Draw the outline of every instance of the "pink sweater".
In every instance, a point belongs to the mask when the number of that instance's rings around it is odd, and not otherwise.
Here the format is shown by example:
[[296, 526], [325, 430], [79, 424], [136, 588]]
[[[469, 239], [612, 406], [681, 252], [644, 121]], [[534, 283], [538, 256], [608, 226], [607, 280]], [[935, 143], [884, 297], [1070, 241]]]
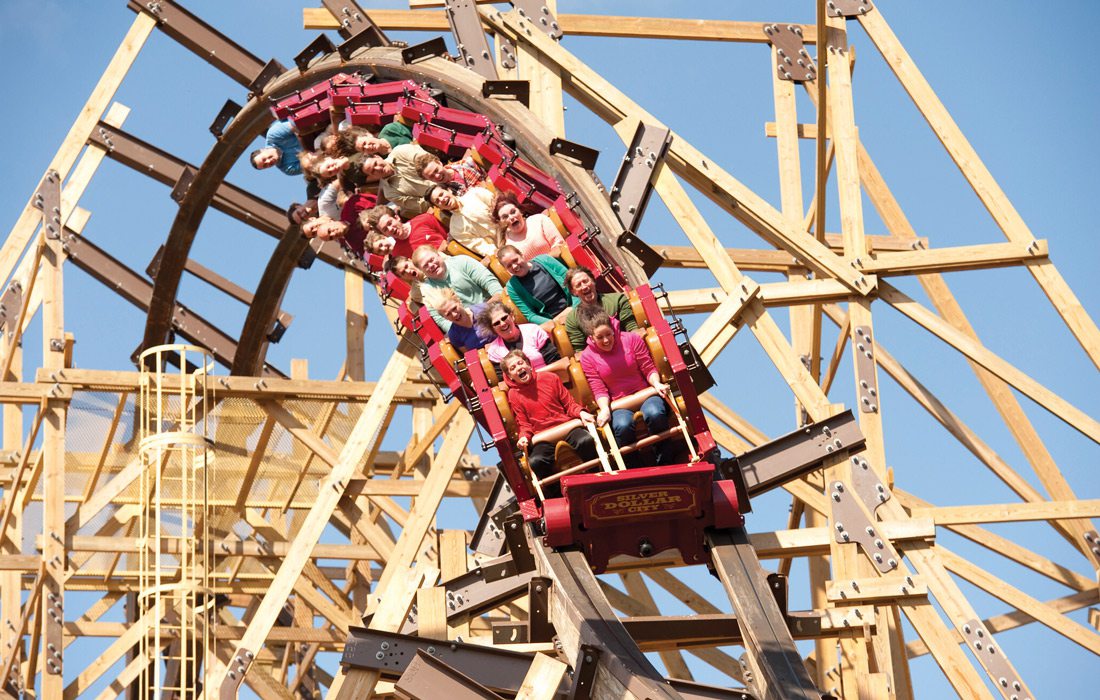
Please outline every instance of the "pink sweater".
[[595, 398], [607, 397], [614, 400], [641, 390], [649, 386], [647, 379], [651, 375], [657, 373], [656, 366], [649, 352], [643, 336], [631, 331], [620, 331], [617, 324], [613, 322], [616, 339], [610, 351], [604, 352], [597, 348], [590, 337], [587, 342], [587, 347], [581, 358], [581, 366]]
[[[533, 368], [538, 369], [546, 364], [539, 350], [549, 340], [549, 336], [542, 328], [535, 324], [518, 324], [523, 343], [521, 349], [530, 361]], [[491, 361], [499, 364], [509, 350], [502, 339], [498, 336], [492, 342], [485, 346], [486, 353]]]

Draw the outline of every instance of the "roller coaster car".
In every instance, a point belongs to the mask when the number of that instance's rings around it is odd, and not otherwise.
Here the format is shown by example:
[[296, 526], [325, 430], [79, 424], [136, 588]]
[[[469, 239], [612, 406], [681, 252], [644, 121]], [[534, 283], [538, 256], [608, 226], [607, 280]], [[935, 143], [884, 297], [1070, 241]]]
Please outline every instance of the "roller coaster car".
[[392, 122], [398, 113], [397, 103], [372, 102], [352, 104], [346, 108], [345, 115], [353, 126], [380, 126]]
[[715, 480], [715, 467], [709, 462], [634, 469], [612, 473], [577, 474], [562, 478], [563, 497], [547, 499], [543, 507], [547, 545], [555, 548], [576, 545], [581, 548], [595, 573], [602, 573], [613, 557], [621, 555], [644, 558], [675, 549], [685, 564], [707, 562], [703, 530], [707, 528], [729, 528], [743, 525], [736, 488], [731, 480]]
[[[503, 391], [497, 386], [495, 373], [474, 350], [466, 354], [465, 365], [469, 378], [471, 411], [488, 431], [501, 459], [500, 467], [516, 495], [523, 518], [542, 527], [547, 545], [554, 547], [579, 547], [597, 572], [604, 571], [615, 556], [647, 557], [671, 550], [686, 564], [706, 561], [703, 529], [736, 527], [744, 523], [740, 512], [748, 507], [740, 502], [735, 482], [720, 477], [713, 462], [718, 453], [671, 326], [663, 316], [651, 289], [644, 285], [630, 291], [648, 347], [663, 377], [680, 389], [673, 410], [676, 425], [663, 433], [640, 438], [634, 445], [621, 450], [647, 454], [642, 448], [668, 440], [683, 439], [684, 448], [692, 453], [692, 462], [652, 467], [613, 470], [606, 456], [568, 468], [559, 460], [559, 473], [537, 482], [515, 451], [516, 426]], [[590, 405], [591, 396], [575, 358], [562, 357], [564, 376], [578, 400]], [[542, 483], [561, 478], [562, 497], [542, 500]], [[651, 388], [612, 403], [632, 408], [656, 393]], [[605, 470], [595, 473], [578, 473], [597, 466], [601, 462]], [[543, 432], [556, 432], [575, 426], [563, 425]], [[556, 455], [570, 452], [557, 445]], [[622, 458], [611, 446], [617, 462]]]
[[414, 141], [426, 148], [434, 149], [445, 154], [447, 158], [454, 160], [460, 159], [473, 144], [474, 137], [433, 122], [421, 121], [412, 128], [412, 137]]

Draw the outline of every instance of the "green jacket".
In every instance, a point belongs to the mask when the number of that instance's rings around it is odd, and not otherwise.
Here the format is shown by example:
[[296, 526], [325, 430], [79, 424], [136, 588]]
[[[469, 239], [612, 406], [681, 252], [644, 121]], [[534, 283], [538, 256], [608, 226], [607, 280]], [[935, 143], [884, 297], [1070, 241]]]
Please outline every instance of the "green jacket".
[[[620, 330], [631, 331], [637, 330], [638, 326], [629, 301], [625, 294], [617, 292], [598, 295], [597, 300], [610, 317], [619, 319]], [[570, 341], [575, 351], [579, 352], [585, 349], [587, 338], [579, 325], [576, 312], [580, 302], [579, 298], [565, 319], [564, 325]]]
[[[530, 294], [526, 288], [514, 277], [507, 282], [506, 292], [516, 307], [526, 318], [531, 323], [540, 324], [553, 319], [543, 314], [545, 307], [544, 303]], [[554, 257], [545, 254], [536, 256], [531, 262], [532, 266], [536, 264], [548, 272], [566, 294], [571, 305], [577, 302], [576, 298], [568, 292], [564, 280], [568, 268]]]

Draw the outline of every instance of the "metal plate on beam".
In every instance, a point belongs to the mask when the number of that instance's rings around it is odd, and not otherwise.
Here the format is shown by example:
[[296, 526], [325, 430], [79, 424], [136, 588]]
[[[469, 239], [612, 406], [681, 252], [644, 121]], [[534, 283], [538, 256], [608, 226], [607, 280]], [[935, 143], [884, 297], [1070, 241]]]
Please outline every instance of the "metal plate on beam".
[[670, 129], [645, 124], [640, 122], [625, 154], [610, 192], [611, 205], [626, 231], [636, 231], [653, 190], [652, 179], [655, 169], [664, 158], [672, 139]]
[[553, 155], [557, 155], [565, 157], [577, 162], [584, 170], [593, 170], [597, 161], [599, 155], [599, 151], [561, 138], [554, 138], [548, 146], [549, 152]]
[[445, 0], [445, 14], [454, 37], [461, 61], [466, 67], [489, 80], [495, 80], [498, 76], [485, 32], [474, 0]]
[[625, 230], [616, 238], [616, 246], [627, 251], [638, 261], [647, 277], [652, 278], [664, 261], [664, 257], [630, 230]]
[[872, 0], [827, 0], [826, 5], [826, 13], [832, 17], [846, 17], [857, 16], [865, 14], [873, 9], [873, 5]]
[[900, 559], [891, 542], [878, 531], [862, 506], [861, 498], [840, 481], [835, 481], [830, 484], [829, 491], [832, 509], [832, 522], [836, 541], [840, 543], [857, 542], [865, 554], [882, 574], [888, 573], [898, 568]]
[[230, 122], [240, 111], [242, 107], [231, 99], [227, 99], [225, 103], [216, 116], [209, 128], [210, 132], [220, 141], [225, 128]]
[[879, 411], [879, 397], [877, 383], [876, 361], [874, 355], [874, 344], [871, 327], [867, 326], [859, 326], [854, 329], [853, 343], [856, 356], [856, 366], [857, 388], [861, 413], [873, 413]]
[[445, 42], [441, 36], [406, 48], [401, 50], [402, 61], [406, 64], [411, 64], [435, 56], [448, 56], [448, 51]]
[[525, 106], [529, 106], [530, 96], [530, 82], [526, 80], [486, 80], [482, 86], [482, 93], [483, 97], [493, 97], [512, 96]]
[[892, 497], [892, 493], [880, 480], [864, 456], [860, 455], [854, 455], [850, 459], [852, 465], [851, 469], [852, 485], [864, 504], [872, 514], [884, 503]]
[[325, 56], [336, 51], [336, 47], [326, 34], [320, 34], [311, 42], [298, 54], [293, 59], [295, 64], [301, 72], [307, 71], [311, 62], [316, 58]]
[[330, 11], [340, 24], [338, 32], [343, 39], [350, 40], [362, 36], [365, 43], [360, 45], [379, 46], [390, 46], [391, 42], [382, 30], [372, 21], [367, 13], [353, 0], [322, 0], [322, 5]]
[[783, 80], [801, 82], [815, 79], [817, 67], [804, 46], [802, 28], [792, 24], [770, 23], [763, 25], [763, 31], [771, 43], [776, 49], [776, 69], [778, 77]]
[[819, 468], [826, 460], [840, 452], [859, 449], [864, 445], [865, 439], [851, 411], [846, 411], [829, 418], [806, 426], [750, 450], [725, 463], [724, 468], [730, 477], [735, 476], [728, 472], [734, 468], [739, 469], [749, 495], [754, 496], [772, 489], [809, 471]]
[[47, 239], [54, 240], [60, 239], [62, 234], [61, 207], [61, 179], [58, 173], [51, 169], [46, 173], [34, 198], [35, 206], [41, 209], [42, 215], [42, 225]]
[[418, 652], [423, 652], [442, 661], [452, 668], [494, 691], [512, 693], [518, 691], [530, 667], [531, 659], [529, 655], [479, 645], [424, 639], [408, 635], [353, 627], [350, 632], [341, 661], [346, 666], [377, 671], [385, 678], [396, 679], [404, 673]]
[[503, 700], [502, 697], [432, 655], [418, 650], [416, 655], [396, 683], [394, 689], [397, 696], [403, 700], [435, 700], [439, 698], [448, 698], [448, 700]]
[[995, 680], [995, 685], [1004, 697], [1016, 700], [1030, 700], [1034, 697], [998, 647], [994, 642], [992, 634], [982, 622], [975, 618], [964, 623], [959, 629], [974, 655]]
[[563, 33], [553, 12], [543, 0], [513, 0], [512, 4], [517, 8], [519, 14], [528, 19], [556, 41], [561, 39]]

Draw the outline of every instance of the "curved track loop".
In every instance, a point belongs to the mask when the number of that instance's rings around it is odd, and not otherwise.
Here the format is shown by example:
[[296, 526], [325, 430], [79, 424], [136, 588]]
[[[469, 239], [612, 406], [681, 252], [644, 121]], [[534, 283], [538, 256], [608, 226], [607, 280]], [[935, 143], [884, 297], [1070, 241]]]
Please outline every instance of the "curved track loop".
[[[604, 193], [585, 170], [568, 161], [550, 156], [547, 146], [557, 134], [550, 133], [520, 102], [484, 98], [481, 94], [483, 79], [465, 68], [438, 56], [406, 66], [398, 49], [377, 47], [366, 49], [344, 62], [337, 53], [318, 61], [305, 72], [291, 70], [268, 85], [264, 94], [252, 97], [209, 152], [175, 218], [165, 244], [164, 262], [157, 277], [146, 325], [144, 348], [165, 342], [171, 329], [171, 312], [191, 245], [217, 188], [237, 160], [272, 121], [267, 96], [285, 95], [343, 71], [362, 70], [376, 74], [381, 80], [409, 80], [432, 83], [452, 98], [504, 125], [515, 138], [518, 149], [537, 167], [556, 174], [566, 190], [576, 191], [596, 225], [604, 231], [616, 231], [618, 224]], [[256, 374], [262, 366], [266, 348], [265, 338], [292, 271], [302, 248], [285, 241], [278, 246], [265, 271], [240, 336], [238, 354], [232, 369], [235, 374]]]

